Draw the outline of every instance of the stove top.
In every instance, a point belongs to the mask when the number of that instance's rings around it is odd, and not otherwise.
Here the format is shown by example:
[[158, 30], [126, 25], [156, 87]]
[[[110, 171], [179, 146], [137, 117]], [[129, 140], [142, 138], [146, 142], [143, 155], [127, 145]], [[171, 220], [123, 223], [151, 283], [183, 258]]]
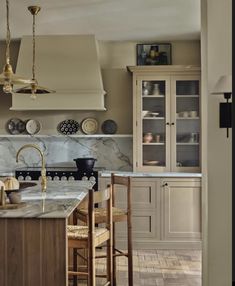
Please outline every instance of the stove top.
[[[46, 170], [47, 181], [62, 181], [83, 180], [89, 180], [93, 182], [94, 184], [93, 188], [97, 191], [98, 185], [98, 171], [95, 167], [94, 170], [89, 171], [85, 170], [79, 170], [75, 167], [47, 167]], [[39, 180], [41, 179], [41, 168], [35, 167], [28, 167], [26, 168], [22, 168], [16, 169], [15, 173], [15, 177], [20, 181], [24, 181]]]

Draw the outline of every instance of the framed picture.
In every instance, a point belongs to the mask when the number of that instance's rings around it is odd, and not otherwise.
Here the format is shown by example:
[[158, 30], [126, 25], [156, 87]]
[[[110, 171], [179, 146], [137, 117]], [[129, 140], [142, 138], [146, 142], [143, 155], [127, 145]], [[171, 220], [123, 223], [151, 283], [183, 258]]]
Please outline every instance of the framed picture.
[[158, 43], [154, 44], [137, 44], [137, 65], [170, 65], [171, 63], [171, 44], [167, 43], [162, 43], [156, 44]]

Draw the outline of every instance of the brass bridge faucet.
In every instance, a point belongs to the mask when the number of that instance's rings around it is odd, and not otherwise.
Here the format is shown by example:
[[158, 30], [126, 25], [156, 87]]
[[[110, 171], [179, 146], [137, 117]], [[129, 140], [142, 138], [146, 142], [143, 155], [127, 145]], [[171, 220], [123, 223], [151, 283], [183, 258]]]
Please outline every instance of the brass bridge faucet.
[[23, 149], [28, 148], [32, 148], [36, 149], [39, 153], [41, 157], [42, 164], [41, 169], [41, 184], [42, 192], [44, 192], [46, 191], [47, 183], [46, 176], [45, 159], [43, 153], [37, 145], [33, 144], [25, 144], [27, 145], [23, 145], [18, 151], [16, 155], [16, 161], [18, 164], [19, 156], [20, 153]]

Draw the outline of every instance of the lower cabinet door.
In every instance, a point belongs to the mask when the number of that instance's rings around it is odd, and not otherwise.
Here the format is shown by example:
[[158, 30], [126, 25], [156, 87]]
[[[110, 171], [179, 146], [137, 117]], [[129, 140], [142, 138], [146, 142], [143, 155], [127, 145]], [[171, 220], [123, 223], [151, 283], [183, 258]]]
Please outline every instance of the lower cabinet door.
[[[157, 218], [154, 212], [148, 211], [133, 211], [132, 214], [132, 233], [133, 239], [134, 241], [139, 238], [148, 239], [156, 239], [158, 235], [157, 220]], [[116, 223], [116, 232], [117, 238], [126, 238], [127, 236], [127, 224], [124, 222], [119, 222], [121, 223]]]
[[175, 179], [165, 180], [163, 179], [161, 183], [162, 210], [162, 214], [161, 219], [162, 219], [161, 226], [162, 240], [189, 241], [201, 240], [201, 187], [200, 180], [194, 179], [184, 179], [186, 180], [178, 179], [180, 180]]
[[[159, 240], [160, 238], [160, 179], [142, 178], [132, 178], [131, 187], [132, 218], [132, 226], [133, 240], [140, 238], [152, 239]], [[127, 206], [127, 193], [124, 187], [116, 185], [115, 190], [115, 206], [125, 210]], [[127, 236], [127, 226], [126, 222], [116, 223], [116, 234], [117, 238], [123, 238]], [[101, 188], [110, 183], [110, 179], [106, 179], [102, 178], [99, 182]]]

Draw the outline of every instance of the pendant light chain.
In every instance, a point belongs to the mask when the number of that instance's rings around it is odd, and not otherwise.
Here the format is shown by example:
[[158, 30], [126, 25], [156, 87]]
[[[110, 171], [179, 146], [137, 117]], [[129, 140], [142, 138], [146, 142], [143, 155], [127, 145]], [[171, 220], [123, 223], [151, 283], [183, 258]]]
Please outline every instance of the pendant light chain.
[[10, 46], [11, 36], [10, 32], [9, 19], [9, 0], [6, 0], [6, 4], [7, 16], [6, 14], [7, 20], [6, 18], [7, 22], [7, 27], [6, 42], [6, 61], [8, 65], [10, 62]]
[[35, 55], [36, 51], [35, 38], [35, 13], [33, 16], [33, 61], [32, 70], [33, 80], [35, 80]]

